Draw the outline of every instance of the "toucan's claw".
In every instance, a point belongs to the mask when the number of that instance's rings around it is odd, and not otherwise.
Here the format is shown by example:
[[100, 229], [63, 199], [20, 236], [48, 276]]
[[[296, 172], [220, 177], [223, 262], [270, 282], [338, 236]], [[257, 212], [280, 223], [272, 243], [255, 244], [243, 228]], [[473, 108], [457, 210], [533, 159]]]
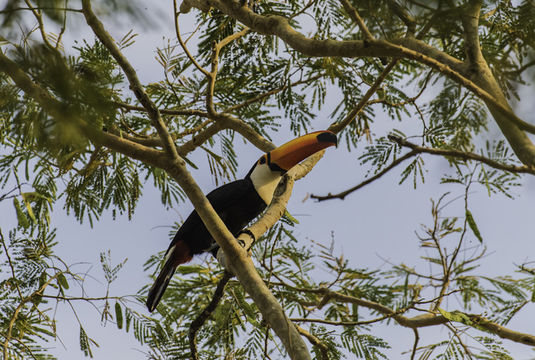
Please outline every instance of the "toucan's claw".
[[[252, 241], [250, 245], [246, 250], [249, 251], [253, 245], [256, 241], [256, 238], [254, 234], [248, 229], [244, 229], [239, 232], [238, 236], [238, 238], [241, 233], [249, 235], [251, 237]], [[243, 248], [245, 248], [245, 242], [242, 240], [238, 239], [238, 241]]]

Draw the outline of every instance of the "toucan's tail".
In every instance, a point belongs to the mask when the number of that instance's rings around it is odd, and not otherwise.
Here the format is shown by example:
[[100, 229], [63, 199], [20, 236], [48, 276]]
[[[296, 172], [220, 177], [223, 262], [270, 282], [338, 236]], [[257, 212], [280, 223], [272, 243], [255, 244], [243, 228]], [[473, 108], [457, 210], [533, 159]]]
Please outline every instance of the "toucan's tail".
[[151, 312], [155, 309], [164, 293], [177, 267], [181, 264], [190, 261], [192, 257], [189, 247], [184, 241], [178, 241], [174, 246], [168, 249], [162, 269], [155, 282], [149, 292], [146, 303], [149, 311]]

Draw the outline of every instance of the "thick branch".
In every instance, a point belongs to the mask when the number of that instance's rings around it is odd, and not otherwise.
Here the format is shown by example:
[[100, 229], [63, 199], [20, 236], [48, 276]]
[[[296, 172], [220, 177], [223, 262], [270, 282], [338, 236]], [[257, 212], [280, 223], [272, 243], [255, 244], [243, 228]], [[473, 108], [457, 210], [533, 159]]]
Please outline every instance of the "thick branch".
[[479, 16], [481, 9], [481, 0], [476, 0], [467, 2], [465, 11], [462, 11], [462, 15], [461, 17], [464, 29], [464, 36], [465, 42], [464, 46], [467, 57], [466, 60], [471, 67], [478, 68], [481, 62], [484, 62], [483, 56], [481, 51], [478, 31], [479, 21]]

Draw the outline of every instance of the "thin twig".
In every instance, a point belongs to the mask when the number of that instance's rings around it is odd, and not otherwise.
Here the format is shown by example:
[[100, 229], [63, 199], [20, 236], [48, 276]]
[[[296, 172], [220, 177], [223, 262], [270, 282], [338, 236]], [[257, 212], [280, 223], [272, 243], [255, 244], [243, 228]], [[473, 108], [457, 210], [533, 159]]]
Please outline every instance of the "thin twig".
[[374, 39], [373, 35], [370, 32], [365, 24], [363, 20], [358, 13], [358, 11], [350, 4], [348, 0], [340, 0], [345, 10], [349, 15], [352, 20], [358, 25], [363, 34], [364, 39], [366, 40], [370, 40]]
[[24, 299], [22, 293], [19, 286], [17, 277], [16, 276], [15, 271], [7, 246], [1, 228], [0, 230], [0, 239], [2, 243], [11, 271], [13, 280], [13, 282], [15, 285], [18, 293], [21, 300], [22, 302]]
[[323, 343], [320, 339], [303, 328], [297, 325], [295, 325], [299, 333], [307, 338], [312, 345], [318, 347], [320, 351], [322, 360], [329, 360], [328, 352], [328, 348], [326, 344]]
[[372, 177], [367, 179], [355, 186], [349, 189], [344, 191], [337, 194], [333, 194], [329, 193], [323, 196], [319, 195], [312, 194], [310, 197], [319, 201], [334, 199], [338, 198], [342, 200], [349, 194], [373, 182], [381, 177], [400, 164], [404, 161], [418, 154], [418, 152], [413, 150], [409, 152], [401, 157], [395, 160], [388, 166], [380, 172]]
[[417, 329], [413, 329], [415, 337], [415, 338], [411, 355], [411, 360], [414, 360], [416, 355], [417, 347], [419, 340], [419, 334]]
[[341, 132], [348, 124], [352, 122], [369, 101], [372, 96], [377, 90], [382, 82], [383, 82], [394, 67], [398, 63], [399, 59], [394, 59], [386, 66], [378, 77], [359, 102], [355, 107], [342, 121], [333, 124], [327, 129], [337, 133]]
[[428, 148], [417, 145], [399, 137], [391, 135], [390, 134], [389, 139], [397, 143], [401, 146], [407, 147], [419, 153], [426, 153], [434, 155], [456, 157], [465, 160], [475, 160], [497, 169], [517, 173], [526, 173], [535, 175], [535, 168], [526, 166], [508, 165], [474, 153], [450, 149], [446, 149]]
[[226, 285], [233, 275], [229, 272], [225, 271], [222, 277], [217, 286], [213, 296], [210, 302], [196, 318], [191, 322], [189, 330], [189, 340], [191, 355], [192, 360], [197, 360], [198, 356], [196, 344], [196, 335], [199, 330], [217, 307], [224, 293], [224, 289]]

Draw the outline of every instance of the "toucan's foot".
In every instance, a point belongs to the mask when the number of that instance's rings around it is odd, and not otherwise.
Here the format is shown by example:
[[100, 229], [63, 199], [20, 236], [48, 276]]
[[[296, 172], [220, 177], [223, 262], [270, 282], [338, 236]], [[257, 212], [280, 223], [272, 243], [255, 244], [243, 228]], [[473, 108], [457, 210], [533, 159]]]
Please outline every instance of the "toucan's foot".
[[[246, 250], [249, 251], [253, 244], [256, 242], [256, 238], [254, 234], [248, 229], [244, 229], [239, 232], [237, 237], [239, 237], [239, 235], [243, 233], [248, 235], [251, 237], [252, 241], [250, 245]], [[238, 239], [239, 244], [240, 244], [244, 249], [246, 244], [245, 241]]]

